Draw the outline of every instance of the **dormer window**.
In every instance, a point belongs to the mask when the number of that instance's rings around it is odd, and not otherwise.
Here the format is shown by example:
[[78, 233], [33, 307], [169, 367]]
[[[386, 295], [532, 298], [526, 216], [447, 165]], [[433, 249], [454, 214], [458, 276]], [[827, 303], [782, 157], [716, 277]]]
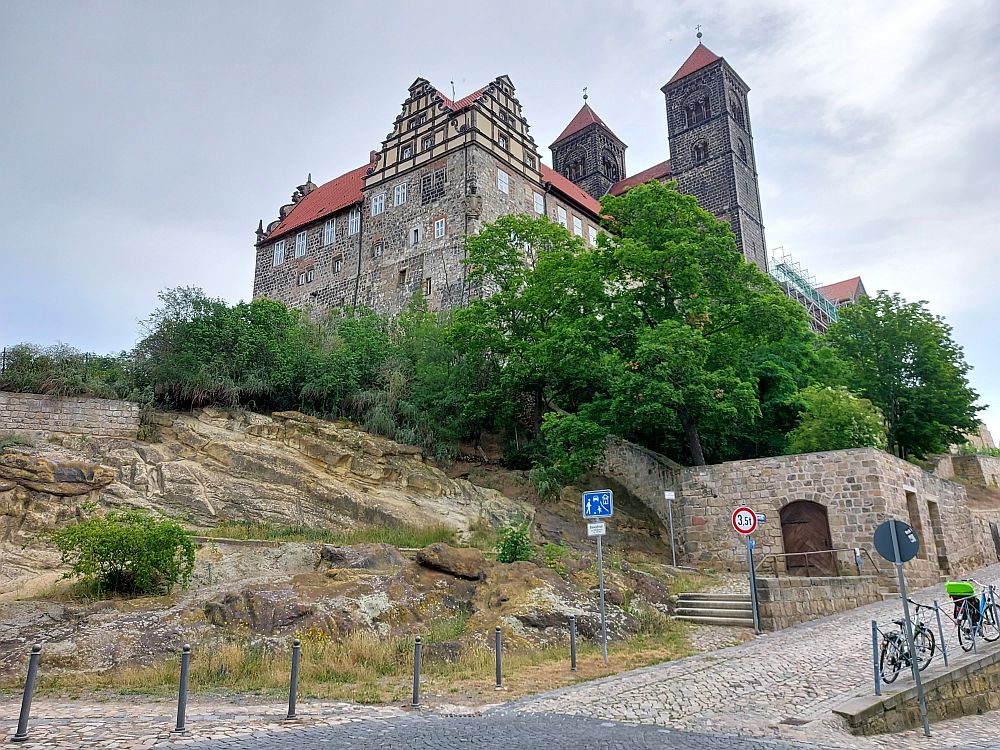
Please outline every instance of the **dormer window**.
[[426, 151], [432, 149], [435, 144], [435, 140], [433, 134], [423, 138], [421, 142], [421, 146], [422, 150]]
[[503, 134], [498, 134], [498, 144], [501, 149], [505, 150], [509, 150], [509, 140], [507, 135]]
[[413, 154], [413, 146], [412, 142], [404, 145], [403, 144], [400, 148], [399, 156], [400, 160], [412, 158]]

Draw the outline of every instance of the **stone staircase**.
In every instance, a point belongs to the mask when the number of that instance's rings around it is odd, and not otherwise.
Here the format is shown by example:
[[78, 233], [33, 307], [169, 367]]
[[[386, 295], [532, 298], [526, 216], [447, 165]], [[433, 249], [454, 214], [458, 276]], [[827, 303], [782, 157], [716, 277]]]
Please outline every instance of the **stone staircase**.
[[753, 614], [750, 594], [730, 593], [692, 593], [678, 594], [675, 610], [674, 619], [700, 624], [753, 627]]

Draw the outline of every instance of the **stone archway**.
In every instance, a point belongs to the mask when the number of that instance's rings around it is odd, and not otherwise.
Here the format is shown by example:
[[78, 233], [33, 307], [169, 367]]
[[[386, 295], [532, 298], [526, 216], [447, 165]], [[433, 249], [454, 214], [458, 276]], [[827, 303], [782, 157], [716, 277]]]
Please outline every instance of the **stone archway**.
[[787, 556], [785, 560], [788, 573], [798, 575], [836, 575], [837, 570], [835, 553], [807, 555], [795, 553], [816, 552], [833, 549], [832, 540], [826, 507], [812, 501], [795, 501], [784, 506], [780, 512], [780, 520], [784, 550]]

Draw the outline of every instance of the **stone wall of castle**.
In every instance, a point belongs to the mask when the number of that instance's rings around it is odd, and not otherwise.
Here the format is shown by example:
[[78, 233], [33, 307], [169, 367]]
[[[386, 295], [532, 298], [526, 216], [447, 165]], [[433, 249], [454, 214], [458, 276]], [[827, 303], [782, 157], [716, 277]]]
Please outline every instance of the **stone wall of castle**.
[[134, 402], [83, 397], [59, 397], [26, 393], [0, 392], [0, 437], [16, 434], [38, 440], [54, 433], [78, 434], [82, 435], [135, 438], [139, 427], [140, 407]]

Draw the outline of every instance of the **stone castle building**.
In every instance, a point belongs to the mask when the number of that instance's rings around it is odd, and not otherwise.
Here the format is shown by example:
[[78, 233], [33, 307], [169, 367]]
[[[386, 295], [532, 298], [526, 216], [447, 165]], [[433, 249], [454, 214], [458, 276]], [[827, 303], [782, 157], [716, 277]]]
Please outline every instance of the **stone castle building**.
[[681, 191], [696, 196], [702, 206], [731, 223], [741, 253], [766, 272], [768, 265], [747, 96], [749, 88], [727, 62], [700, 43], [664, 87], [670, 158], [630, 177], [626, 175], [625, 144], [586, 102], [551, 146], [553, 169], [544, 164], [511, 80], [503, 75], [463, 99], [454, 102], [422, 77], [413, 82], [387, 137], [364, 165], [318, 187], [309, 176], [269, 225], [258, 224], [253, 296], [317, 310], [362, 305], [383, 313], [399, 312], [417, 293], [424, 295], [431, 310], [461, 307], [479, 292], [469, 287], [463, 262], [465, 238], [502, 216], [519, 213], [550, 218], [593, 246], [600, 226], [600, 196], [617, 195], [648, 180], [676, 180]]

